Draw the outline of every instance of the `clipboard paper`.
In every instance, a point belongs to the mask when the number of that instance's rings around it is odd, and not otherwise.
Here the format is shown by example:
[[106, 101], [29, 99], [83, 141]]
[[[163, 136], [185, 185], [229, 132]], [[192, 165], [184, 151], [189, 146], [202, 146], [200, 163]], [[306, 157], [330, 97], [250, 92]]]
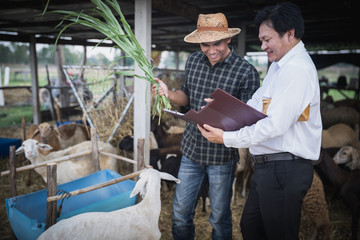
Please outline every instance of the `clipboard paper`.
[[219, 88], [210, 95], [214, 100], [208, 104], [203, 108], [200, 111], [190, 110], [185, 114], [180, 113], [175, 111], [164, 109], [162, 110], [184, 120], [200, 125], [207, 124], [214, 127], [219, 128], [225, 131], [234, 131], [244, 127], [249, 126], [266, 117], [266, 115], [250, 106], [238, 99]]

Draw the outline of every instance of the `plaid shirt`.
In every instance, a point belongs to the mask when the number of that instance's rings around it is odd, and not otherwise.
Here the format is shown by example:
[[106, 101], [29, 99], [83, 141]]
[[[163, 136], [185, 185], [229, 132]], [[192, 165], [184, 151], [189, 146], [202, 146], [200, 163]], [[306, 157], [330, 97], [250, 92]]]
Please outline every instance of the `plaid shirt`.
[[[255, 91], [259, 88], [260, 84], [258, 72], [254, 67], [231, 49], [231, 52], [224, 61], [211, 66], [207, 57], [200, 51], [191, 54], [188, 59], [185, 68], [185, 78], [184, 83], [181, 89], [186, 93], [189, 98], [189, 103], [188, 108], [198, 111], [202, 106], [207, 105], [203, 98], [208, 98], [213, 91], [219, 88], [225, 91], [243, 101], [247, 102]], [[181, 145], [182, 154], [196, 163], [210, 165], [219, 165], [237, 157], [238, 153], [237, 149], [233, 148], [228, 148], [221, 144], [212, 143], [203, 137], [195, 124], [187, 123], [185, 129]]]

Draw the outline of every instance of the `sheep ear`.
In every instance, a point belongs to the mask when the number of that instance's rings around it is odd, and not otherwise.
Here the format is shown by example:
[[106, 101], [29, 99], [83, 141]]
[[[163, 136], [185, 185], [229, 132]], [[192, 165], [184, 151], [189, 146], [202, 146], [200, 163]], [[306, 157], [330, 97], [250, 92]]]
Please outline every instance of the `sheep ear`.
[[43, 150], [51, 150], [52, 148], [50, 145], [42, 143], [37, 143], [39, 144], [39, 148]]
[[15, 153], [16, 155], [24, 152], [24, 148], [25, 147], [21, 146], [17, 149], [16, 149]]
[[356, 162], [359, 161], [359, 154], [357, 150], [358, 149], [352, 148], [351, 155], [353, 163], [355, 160]]
[[178, 184], [180, 183], [180, 180], [169, 174], [164, 172], [159, 172], [161, 178], [165, 180], [174, 181]]
[[134, 197], [136, 195], [140, 192], [144, 192], [145, 190], [147, 180], [143, 179], [145, 178], [140, 178], [137, 182], [135, 186], [130, 195], [130, 198]]
[[57, 127], [52, 127], [52, 128], [59, 137], [61, 137], [61, 133], [59, 131]]
[[32, 136], [29, 138], [34, 138], [36, 136], [40, 133], [39, 130], [40, 129], [36, 129]]
[[358, 165], [359, 155], [356, 149], [352, 149], [351, 154], [351, 155], [352, 158], [350, 162], [345, 165], [351, 170], [354, 170], [358, 168], [360, 166], [356, 166]]

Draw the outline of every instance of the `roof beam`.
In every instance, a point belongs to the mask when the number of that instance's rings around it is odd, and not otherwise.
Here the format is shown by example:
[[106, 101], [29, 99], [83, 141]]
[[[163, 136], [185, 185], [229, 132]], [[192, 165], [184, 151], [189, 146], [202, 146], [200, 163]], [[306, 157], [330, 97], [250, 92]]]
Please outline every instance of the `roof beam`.
[[181, 0], [152, 0], [152, 5], [153, 9], [160, 9], [158, 10], [169, 12], [186, 18], [195, 20], [197, 19], [200, 12], [199, 8], [196, 7], [192, 5], [188, 4]]

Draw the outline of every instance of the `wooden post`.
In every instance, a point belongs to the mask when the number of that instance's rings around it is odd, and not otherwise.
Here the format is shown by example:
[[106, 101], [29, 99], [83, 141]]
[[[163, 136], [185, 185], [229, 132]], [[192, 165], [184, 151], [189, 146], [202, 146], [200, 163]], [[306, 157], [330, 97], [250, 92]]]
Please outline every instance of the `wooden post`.
[[63, 121], [62, 120], [61, 112], [61, 108], [59, 104], [58, 103], [60, 102], [55, 102], [55, 109], [58, 123], [59, 122]]
[[25, 116], [22, 116], [21, 121], [21, 130], [22, 128], [21, 135], [22, 141], [25, 141], [26, 139], [26, 120]]
[[[57, 164], [55, 163], [51, 163], [47, 165], [47, 197], [55, 196], [57, 192]], [[46, 217], [46, 224], [45, 229], [47, 229], [56, 223], [57, 213], [57, 202], [55, 201], [53, 202], [47, 202]]]
[[9, 177], [10, 181], [10, 186], [11, 196], [13, 197], [17, 195], [16, 180], [16, 174], [15, 157], [15, 146], [10, 146], [9, 149], [10, 156], [9, 161], [10, 166], [9, 167], [10, 173]]
[[94, 165], [95, 172], [100, 170], [99, 155], [98, 148], [97, 135], [96, 130], [95, 128], [91, 128], [91, 133], [92, 151], [92, 157]]
[[144, 150], [145, 144], [145, 139], [141, 138], [139, 138], [138, 141], [137, 149], [138, 153], [137, 158], [137, 168], [138, 170], [142, 170], [145, 166], [144, 158], [144, 154], [145, 148]]
[[[145, 166], [144, 154], [145, 152], [145, 139], [141, 138], [138, 139], [137, 150], [138, 154], [137, 155], [137, 167], [138, 171], [142, 170]], [[142, 201], [142, 197], [139, 195], [137, 196], [137, 200], [136, 202], [138, 203]]]
[[36, 124], [40, 124], [41, 122], [40, 106], [39, 99], [39, 88], [38, 84], [39, 80], [38, 75], [38, 65], [36, 53], [36, 40], [35, 35], [31, 35], [30, 38], [30, 44], [29, 48], [30, 54], [30, 58], [31, 78], [31, 87], [32, 97], [33, 117], [33, 123]]
[[56, 121], [57, 117], [56, 118], [56, 114], [54, 106], [54, 100], [52, 94], [51, 82], [49, 74], [48, 66], [46, 63], [46, 69], [47, 77], [48, 87], [46, 88], [49, 94], [50, 100], [50, 111], [52, 118], [53, 121]]

